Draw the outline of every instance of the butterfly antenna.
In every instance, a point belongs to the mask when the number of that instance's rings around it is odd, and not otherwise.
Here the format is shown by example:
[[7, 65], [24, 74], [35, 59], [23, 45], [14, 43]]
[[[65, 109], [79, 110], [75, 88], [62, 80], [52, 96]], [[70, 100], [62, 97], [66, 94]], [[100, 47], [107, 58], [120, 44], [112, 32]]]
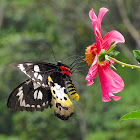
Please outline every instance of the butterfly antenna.
[[75, 67], [77, 63], [74, 64], [74, 65], [70, 67], [70, 71], [71, 70]]
[[85, 65], [76, 67], [76, 69], [73, 69], [72, 74], [74, 73], [81, 72], [79, 71], [84, 72], [86, 71], [84, 70], [80, 70], [77, 68], [82, 68], [88, 65], [86, 63]]
[[[70, 70], [72, 70], [78, 64], [80, 63], [86, 62], [87, 60], [91, 59], [94, 56], [89, 57], [88, 59], [82, 59], [82, 60], [79, 60], [79, 59], [81, 59], [83, 56], [81, 58], [78, 58], [70, 65]], [[83, 67], [83, 66], [79, 66], [79, 67]], [[79, 60], [79, 61], [78, 60]], [[85, 65], [84, 65], [85, 66]]]
[[78, 62], [74, 62], [77, 64], [80, 63], [85, 62], [90, 59], [94, 57], [92, 56], [87, 59], [85, 59], [79, 60]]
[[[79, 58], [81, 56], [77, 55], [73, 55], [63, 60], [63, 62], [69, 59], [74, 57], [78, 57]], [[78, 58], [76, 58], [76, 59], [77, 59]]]
[[82, 56], [78, 58], [77, 58], [71, 63], [70, 68], [75, 62], [76, 64], [76, 61], [80, 60], [78, 59], [82, 59], [86, 56]]
[[[71, 70], [78, 64], [84, 62], [85, 62], [85, 60], [81, 60], [71, 66], [70, 69]], [[88, 65], [86, 64], [82, 66], [78, 66], [77, 68], [80, 68]]]
[[[83, 62], [86, 62], [87, 60], [93, 57], [92, 55], [90, 58], [87, 59], [83, 59], [85, 56], [83, 56], [78, 58], [73, 61], [72, 64], [70, 65], [70, 69], [73, 69], [76, 66], [76, 64], [78, 64], [78, 63], [83, 63]], [[81, 59], [79, 60], [79, 59]], [[82, 59], [82, 60], [81, 60]]]
[[80, 72], [85, 72], [85, 70], [76, 70], [72, 71], [72, 74]]
[[84, 65], [76, 67], [77, 68], [82, 68], [88, 65], [86, 64], [84, 64]]
[[[47, 42], [43, 40], [43, 41], [45, 44], [49, 45], [50, 49], [51, 47], [52, 54], [54, 58], [55, 61], [58, 62], [56, 59], [55, 54], [54, 56], [54, 51], [50, 43]], [[40, 40], [41, 41], [42, 43], [42, 40]]]

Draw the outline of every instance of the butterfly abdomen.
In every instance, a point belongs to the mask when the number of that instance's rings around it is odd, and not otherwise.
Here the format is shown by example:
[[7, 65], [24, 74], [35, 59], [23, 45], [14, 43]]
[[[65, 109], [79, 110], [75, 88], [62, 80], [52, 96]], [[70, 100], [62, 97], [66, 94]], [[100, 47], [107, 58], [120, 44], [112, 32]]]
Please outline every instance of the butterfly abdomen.
[[77, 101], [78, 101], [79, 97], [79, 96], [73, 83], [72, 84], [72, 79], [71, 81], [70, 77], [68, 81], [66, 81], [66, 84], [70, 94], [71, 94], [72, 98], [73, 99]]

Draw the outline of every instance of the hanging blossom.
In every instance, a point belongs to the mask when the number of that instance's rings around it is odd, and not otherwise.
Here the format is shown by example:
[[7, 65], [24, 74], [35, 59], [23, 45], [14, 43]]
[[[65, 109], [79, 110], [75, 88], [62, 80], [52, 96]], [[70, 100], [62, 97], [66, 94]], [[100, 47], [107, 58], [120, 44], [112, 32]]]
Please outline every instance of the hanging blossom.
[[108, 11], [108, 9], [106, 8], [101, 8], [97, 17], [93, 9], [89, 12], [89, 16], [91, 20], [93, 28], [96, 41], [96, 42], [86, 48], [85, 52], [86, 58], [85, 58], [88, 65], [92, 65], [91, 66], [86, 77], [87, 82], [87, 86], [89, 86], [93, 84], [93, 79], [99, 74], [100, 81], [101, 85], [102, 93], [102, 101], [106, 102], [110, 101], [110, 98], [108, 97], [112, 97], [115, 101], [118, 101], [121, 97], [113, 95], [123, 90], [124, 86], [124, 83], [121, 77], [111, 69], [108, 67], [111, 66], [113, 67], [114, 61], [106, 57], [107, 52], [109, 52], [110, 48], [114, 46], [110, 46], [110, 45], [113, 41], [114, 44], [112, 45], [116, 45], [118, 43], [124, 43], [125, 41], [125, 40], [122, 34], [115, 30], [113, 30], [109, 32], [103, 37], [102, 38], [101, 31], [101, 22], [103, 17]]

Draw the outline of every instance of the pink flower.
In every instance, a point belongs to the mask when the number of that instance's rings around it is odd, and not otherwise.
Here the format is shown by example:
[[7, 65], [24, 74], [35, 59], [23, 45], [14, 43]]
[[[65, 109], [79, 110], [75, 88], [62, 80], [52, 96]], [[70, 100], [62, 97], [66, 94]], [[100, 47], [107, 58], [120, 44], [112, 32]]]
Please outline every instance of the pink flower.
[[[93, 9], [89, 12], [89, 16], [91, 20], [92, 23], [95, 36], [96, 42], [86, 48], [85, 54], [86, 56], [86, 62], [91, 66], [88, 73], [86, 77], [87, 82], [87, 86], [89, 86], [93, 84], [93, 80], [96, 76], [98, 73], [99, 75], [101, 85], [102, 93], [102, 101], [106, 102], [110, 101], [110, 98], [108, 97], [112, 97], [115, 101], [117, 101], [122, 97], [115, 96], [114, 94], [119, 92], [123, 90], [124, 86], [124, 83], [121, 77], [112, 70], [113, 69], [107, 68], [110, 66], [108, 61], [104, 59], [105, 60], [100, 59], [100, 58], [102, 51], [107, 51], [111, 43], [115, 41], [114, 45], [118, 43], [124, 43], [125, 41], [125, 40], [122, 34], [115, 30], [109, 32], [103, 37], [102, 38], [101, 31], [101, 22], [103, 17], [108, 11], [108, 9], [106, 8], [101, 8], [97, 17], [93, 10]], [[113, 65], [114, 63], [111, 59], [110, 61]]]

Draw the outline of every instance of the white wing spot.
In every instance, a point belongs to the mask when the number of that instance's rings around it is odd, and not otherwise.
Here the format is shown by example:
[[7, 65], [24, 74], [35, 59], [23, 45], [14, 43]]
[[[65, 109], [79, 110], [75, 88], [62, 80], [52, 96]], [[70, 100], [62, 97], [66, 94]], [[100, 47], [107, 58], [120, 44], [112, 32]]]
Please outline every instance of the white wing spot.
[[65, 96], [66, 98], [65, 93], [64, 91], [65, 87], [62, 87], [56, 83], [54, 83], [55, 86], [51, 89], [54, 90], [56, 95], [59, 99], [64, 99]]
[[39, 72], [40, 70], [38, 65], [36, 65], [35, 64], [34, 69], [35, 72]]
[[38, 91], [37, 89], [34, 93], [34, 99], [37, 99], [37, 95]]
[[41, 85], [45, 87], [45, 84], [44, 83]]
[[21, 91], [22, 89], [22, 87], [21, 87], [17, 90]]
[[37, 108], [41, 108], [41, 106], [39, 105], [37, 105]]
[[38, 73], [35, 72], [34, 75], [35, 79], [36, 77], [37, 79]]
[[23, 70], [22, 71], [26, 74], [26, 72], [27, 71]]
[[22, 71], [26, 70], [25, 69], [23, 65], [24, 64], [19, 64], [17, 67]]
[[19, 96], [20, 98], [21, 94], [23, 94], [23, 90], [20, 90], [16, 96]]
[[28, 63], [25, 65], [29, 66], [33, 64], [32, 63]]
[[35, 107], [35, 105], [31, 105], [31, 107]]
[[33, 83], [34, 87], [34, 89], [36, 89], [40, 87], [41, 86], [35, 83]]
[[41, 99], [42, 100], [43, 95], [41, 91], [40, 92], [39, 90], [37, 99]]
[[41, 85], [38, 81], [37, 84]]
[[38, 78], [39, 79], [42, 81], [42, 77], [39, 73]]
[[44, 106], [46, 105], [45, 102], [41, 105]]
[[35, 81], [35, 78], [32, 78], [33, 81]]
[[18, 89], [20, 90], [16, 96], [19, 96], [18, 100], [20, 101], [20, 106], [25, 106], [26, 102], [25, 104], [25, 100], [23, 100], [23, 90], [21, 90], [22, 88], [22, 87]]
[[24, 106], [25, 108], [25, 100], [21, 101], [20, 102], [20, 106]]
[[28, 105], [27, 103], [25, 107], [30, 107], [29, 103]]
[[61, 88], [61, 86], [56, 83], [54, 83], [55, 86], [57, 90]]

